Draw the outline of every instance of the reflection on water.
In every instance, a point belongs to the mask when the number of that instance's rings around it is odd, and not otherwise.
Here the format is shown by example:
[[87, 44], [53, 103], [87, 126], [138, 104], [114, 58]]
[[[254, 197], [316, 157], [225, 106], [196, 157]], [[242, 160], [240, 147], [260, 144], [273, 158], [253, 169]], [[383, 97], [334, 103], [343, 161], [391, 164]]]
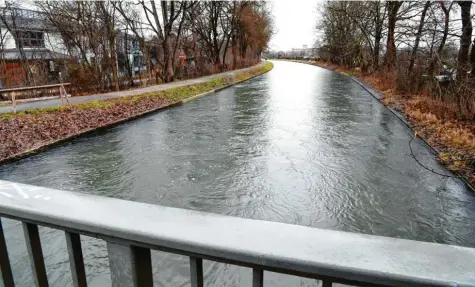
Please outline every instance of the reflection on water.
[[[436, 176], [417, 165], [409, 154], [408, 145], [411, 135], [407, 128], [357, 84], [342, 76], [313, 66], [276, 61], [274, 70], [265, 75], [208, 97], [119, 126], [99, 135], [82, 138], [68, 144], [1, 168], [0, 178], [25, 183], [164, 205], [243, 217], [340, 230], [475, 247], [475, 228], [471, 221], [475, 216], [475, 200], [461, 182]], [[42, 228], [42, 239], [51, 286], [70, 286], [71, 282], [64, 238], [61, 232]], [[154, 273], [156, 286], [189, 286], [188, 262], [184, 257], [156, 252], [153, 256]], [[110, 286], [106, 247], [103, 241], [85, 237], [83, 243], [89, 286]], [[21, 229], [17, 222], [6, 220], [6, 231], [17, 283], [21, 286], [31, 286], [31, 278]], [[249, 286], [252, 270], [205, 261], [206, 285], [211, 286]], [[265, 283], [274, 286], [316, 286], [315, 281], [266, 272]], [[446, 172], [436, 162], [428, 149], [419, 142], [414, 142], [414, 150], [424, 163], [441, 172]]]

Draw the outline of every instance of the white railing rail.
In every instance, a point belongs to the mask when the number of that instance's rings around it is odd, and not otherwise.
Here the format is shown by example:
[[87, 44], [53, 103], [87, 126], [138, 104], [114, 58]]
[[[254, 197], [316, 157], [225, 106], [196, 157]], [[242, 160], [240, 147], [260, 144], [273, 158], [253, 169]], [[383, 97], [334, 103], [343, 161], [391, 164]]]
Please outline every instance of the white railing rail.
[[[153, 286], [150, 250], [157, 250], [189, 256], [190, 261], [191, 286], [203, 286], [203, 259], [253, 268], [253, 278], [249, 286], [263, 286], [265, 271], [277, 272], [322, 280], [324, 286], [331, 286], [335, 282], [361, 286], [475, 286], [475, 249], [455, 246], [319, 229], [295, 225], [239, 218], [147, 204], [8, 182], [0, 180], [0, 216], [22, 221], [36, 286], [48, 286], [48, 282], [38, 229], [41, 225], [65, 231], [74, 286], [87, 286], [86, 277], [81, 248], [80, 234], [106, 240], [113, 286]], [[0, 267], [5, 287], [14, 286], [3, 230], [0, 223]]]

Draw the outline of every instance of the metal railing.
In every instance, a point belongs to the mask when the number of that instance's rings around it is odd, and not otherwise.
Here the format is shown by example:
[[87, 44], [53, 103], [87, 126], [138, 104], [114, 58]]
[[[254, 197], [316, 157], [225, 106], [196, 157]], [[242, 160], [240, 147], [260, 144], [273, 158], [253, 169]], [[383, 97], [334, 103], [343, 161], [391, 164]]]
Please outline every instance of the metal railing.
[[24, 99], [28, 99], [37, 97], [48, 96], [52, 94], [56, 94], [58, 98], [59, 96], [61, 87], [64, 87], [72, 85], [69, 83], [61, 83], [57, 84], [53, 84], [36, 86], [24, 87], [10, 88], [0, 89], [0, 94], [1, 98], [8, 100], [12, 100], [12, 93], [16, 93], [16, 100]]
[[[269, 271], [322, 280], [324, 287], [332, 286], [333, 282], [362, 286], [475, 286], [475, 249], [455, 246], [319, 229], [279, 223], [239, 218], [160, 206], [8, 182], [0, 180], [0, 216], [22, 221], [23, 228], [36, 286], [48, 286], [48, 282], [38, 229], [38, 225], [64, 230], [67, 244], [74, 286], [87, 286], [81, 246], [80, 235], [92, 236], [106, 241], [113, 286], [153, 286], [151, 249], [189, 256], [191, 286], [203, 286], [203, 259], [253, 268], [253, 277], [248, 286], [263, 286], [265, 271]], [[0, 267], [5, 287], [14, 286], [3, 230], [0, 224]]]
[[16, 106], [18, 102], [31, 101], [46, 99], [51, 99], [60, 98], [63, 106], [66, 102], [69, 106], [71, 105], [69, 99], [72, 95], [68, 94], [65, 87], [72, 85], [69, 83], [60, 83], [58, 84], [54, 84], [37, 86], [25, 87], [14, 88], [0, 89], [0, 99], [5, 99], [4, 103], [5, 102], [11, 103], [12, 108], [15, 113], [16, 111]]

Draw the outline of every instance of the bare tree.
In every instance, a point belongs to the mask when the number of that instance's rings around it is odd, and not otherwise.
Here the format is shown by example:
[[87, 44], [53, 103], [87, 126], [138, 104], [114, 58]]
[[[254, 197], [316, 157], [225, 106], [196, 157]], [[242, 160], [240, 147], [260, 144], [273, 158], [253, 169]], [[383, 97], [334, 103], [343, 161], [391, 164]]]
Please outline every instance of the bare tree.
[[101, 19], [102, 17], [105, 34], [107, 40], [103, 46], [104, 55], [105, 55], [111, 71], [113, 80], [112, 81], [114, 90], [117, 91], [119, 90], [119, 81], [117, 65], [116, 38], [117, 40], [116, 20], [116, 11], [113, 7], [109, 1], [99, 1], [95, 2], [99, 8], [100, 14]]
[[409, 66], [408, 71], [408, 73], [411, 77], [414, 65], [414, 64], [416, 57], [417, 51], [419, 47], [420, 39], [421, 39], [427, 11], [432, 3], [429, 1], [427, 1], [424, 6], [422, 12], [419, 22], [419, 25], [415, 39]]
[[461, 7], [462, 30], [462, 35], [460, 39], [460, 47], [458, 57], [458, 64], [459, 70], [457, 74], [457, 79], [464, 79], [466, 76], [466, 72], [470, 71], [469, 62], [469, 55], [471, 42], [472, 30], [472, 25], [470, 12], [471, 10], [472, 1], [457, 1], [457, 4]]
[[387, 1], [386, 3], [388, 12], [388, 30], [386, 48], [386, 54], [385, 63], [388, 68], [392, 68], [396, 65], [397, 55], [396, 49], [395, 38], [396, 23], [398, 19], [398, 12], [403, 2], [401, 1]]
[[[440, 61], [440, 58], [445, 46], [448, 36], [449, 32], [450, 18], [450, 12], [454, 3], [455, 2], [449, 2], [451, 3], [447, 5], [444, 1], [439, 1], [439, 5], [442, 11], [444, 16], [443, 20], [444, 26], [442, 33], [442, 37], [436, 53], [435, 55], [432, 55], [432, 53], [430, 58], [431, 60], [428, 70], [431, 75], [434, 73], [435, 66], [437, 61]], [[435, 29], [432, 30], [433, 34], [432, 38], [435, 39], [435, 33], [438, 31]], [[439, 19], [435, 19], [436, 25]]]
[[138, 77], [142, 79], [142, 63], [133, 63], [128, 52], [124, 54], [124, 50], [130, 50], [124, 42], [128, 43], [130, 38], [139, 43], [140, 57], [133, 56], [134, 61], [143, 57], [150, 79], [153, 64], [156, 75], [166, 82], [173, 81], [176, 76], [183, 77], [182, 71], [192, 67], [201, 74], [215, 71], [208, 68], [210, 63], [223, 70], [228, 68], [227, 61], [230, 53], [233, 58], [233, 67], [255, 63], [260, 58], [260, 53], [269, 42], [272, 31], [272, 24], [266, 4], [248, 1], [238, 2], [217, 1], [213, 2], [181, 1], [149, 1], [137, 0], [133, 2], [122, 0], [115, 1], [105, 0], [96, 2], [80, 1], [57, 2], [49, 1], [40, 1], [35, 4], [45, 13], [49, 24], [60, 34], [70, 55], [78, 60], [78, 65], [72, 69], [75, 81], [90, 82], [80, 87], [95, 87], [102, 90], [118, 90], [125, 81], [120, 79], [119, 67], [126, 67], [129, 85], [133, 85], [134, 81], [130, 65], [139, 69]]
[[174, 58], [180, 40], [183, 24], [186, 18], [184, 16], [187, 10], [191, 8], [196, 2], [182, 1], [161, 1], [159, 7], [154, 0], [149, 2], [140, 1], [140, 3], [149, 26], [159, 40], [163, 50], [163, 59], [160, 59], [161, 64], [164, 68], [164, 80], [168, 82], [173, 80], [175, 64]]
[[226, 3], [222, 1], [211, 1], [209, 2], [204, 2], [200, 3], [201, 11], [201, 17], [198, 17], [196, 25], [196, 30], [204, 44], [204, 48], [209, 59], [218, 69], [222, 68], [220, 53], [226, 38], [226, 35], [230, 29], [229, 25], [223, 25], [224, 20], [225, 6]]

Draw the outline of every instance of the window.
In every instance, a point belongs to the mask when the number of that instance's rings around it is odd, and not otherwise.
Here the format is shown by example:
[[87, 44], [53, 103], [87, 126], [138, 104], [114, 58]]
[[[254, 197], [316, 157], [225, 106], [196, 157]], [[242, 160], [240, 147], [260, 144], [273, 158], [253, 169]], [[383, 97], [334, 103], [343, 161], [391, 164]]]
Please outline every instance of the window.
[[26, 31], [22, 31], [18, 33], [19, 37], [19, 41], [24, 48], [35, 47], [45, 47], [44, 37], [44, 33], [42, 32]]

